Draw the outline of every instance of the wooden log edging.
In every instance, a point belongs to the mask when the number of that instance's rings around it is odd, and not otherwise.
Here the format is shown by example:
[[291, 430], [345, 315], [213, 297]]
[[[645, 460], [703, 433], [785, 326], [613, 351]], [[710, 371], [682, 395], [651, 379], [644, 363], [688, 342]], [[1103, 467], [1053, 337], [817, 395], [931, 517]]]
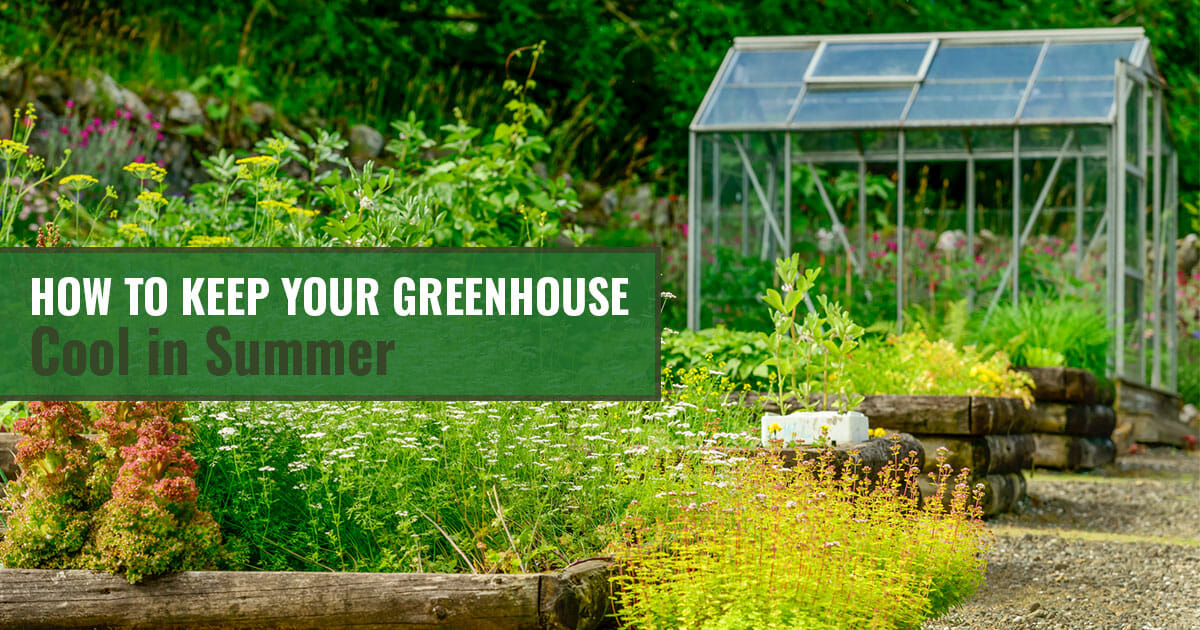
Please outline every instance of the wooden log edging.
[[177, 573], [132, 586], [122, 578], [94, 571], [0, 569], [0, 629], [117, 628], [215, 628], [282, 629], [375, 628], [491, 630], [595, 630], [611, 624], [609, 594], [612, 562], [596, 558], [550, 574], [508, 574], [504, 575], [198, 571]]
[[1064, 402], [1091, 404], [1101, 402], [1100, 389], [1097, 379], [1091, 372], [1082, 369], [1065, 367], [1018, 367], [1012, 368], [1030, 375], [1034, 382], [1033, 394], [1035, 399], [1039, 401]]
[[[857, 410], [868, 417], [871, 426], [914, 435], [945, 435], [974, 436], [1015, 433], [1028, 433], [1034, 415], [1020, 399], [976, 396], [902, 395], [867, 395]], [[755, 392], [737, 392], [730, 395], [746, 406], [755, 407], [761, 403], [763, 411], [778, 413], [778, 404], [770, 400], [763, 400], [763, 395]], [[800, 408], [793, 397], [787, 404], [789, 412]]]
[[1117, 428], [1113, 434], [1113, 439], [1122, 450], [1134, 442], [1146, 444], [1160, 444], [1178, 447], [1194, 447], [1200, 438], [1200, 432], [1178, 420], [1182, 404], [1179, 395], [1117, 378], [1115, 407], [1117, 418]]
[[1034, 435], [1036, 446], [1033, 462], [1037, 468], [1050, 468], [1064, 470], [1084, 470], [1096, 468], [1115, 461], [1116, 449], [1113, 441], [1107, 437], [1086, 437], [1039, 433]]
[[1084, 437], [1110, 437], [1116, 425], [1116, 414], [1111, 406], [1096, 404], [1070, 404], [1039, 401], [1034, 408], [1032, 431], [1038, 433], [1069, 435]]
[[[1000, 513], [1010, 511], [1026, 496], [1026, 480], [1020, 472], [1015, 473], [993, 474], [973, 477], [970, 483], [973, 489], [976, 484], [983, 484], [984, 492], [980, 507], [984, 516], [993, 516]], [[923, 476], [920, 481], [921, 492], [925, 500], [935, 500], [936, 488], [932, 481]], [[954, 483], [951, 479], [947, 484], [942, 500], [945, 505], [949, 506], [954, 490]]]
[[1013, 473], [1032, 468], [1034, 461], [1035, 442], [1032, 434], [1015, 434], [1011, 435], [988, 435], [971, 438], [944, 436], [924, 436], [920, 438], [928, 454], [922, 472], [935, 472], [938, 466], [937, 455], [940, 448], [946, 448], [946, 464], [950, 465], [956, 472], [964, 468], [970, 469], [976, 476], [990, 474]]

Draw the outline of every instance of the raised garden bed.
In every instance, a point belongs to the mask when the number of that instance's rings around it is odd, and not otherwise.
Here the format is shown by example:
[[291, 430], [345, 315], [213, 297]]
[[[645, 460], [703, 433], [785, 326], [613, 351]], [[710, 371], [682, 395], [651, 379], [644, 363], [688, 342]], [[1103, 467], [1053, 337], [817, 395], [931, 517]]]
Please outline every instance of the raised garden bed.
[[[988, 516], [1011, 510], [1025, 495], [1025, 480], [1020, 471], [1032, 468], [1035, 443], [1030, 433], [1035, 415], [1019, 399], [975, 396], [887, 395], [867, 395], [858, 409], [869, 417], [871, 426], [911, 435], [923, 444], [923, 473], [936, 471], [938, 447], [946, 447], [946, 462], [956, 470], [971, 468], [971, 485], [984, 484], [983, 513]], [[734, 394], [746, 405], [757, 406], [762, 395], [751, 392]], [[933, 485], [922, 479], [922, 493], [927, 499], [934, 495]], [[778, 412], [778, 404], [764, 399], [761, 404], [766, 411]], [[800, 408], [793, 399], [788, 408]]]
[[1200, 432], [1178, 420], [1182, 402], [1179, 396], [1162, 390], [1117, 379], [1115, 383], [1116, 395], [1114, 405], [1118, 422], [1113, 438], [1122, 448], [1132, 443], [1186, 447], [1194, 447], [1200, 437]]
[[251, 628], [317, 629], [358, 627], [419, 629], [448, 628], [467, 630], [591, 630], [610, 626], [610, 561], [597, 559], [580, 563], [556, 573], [495, 575], [277, 572], [181, 572], [131, 586], [122, 578], [93, 571], [0, 569], [0, 629], [61, 628]]

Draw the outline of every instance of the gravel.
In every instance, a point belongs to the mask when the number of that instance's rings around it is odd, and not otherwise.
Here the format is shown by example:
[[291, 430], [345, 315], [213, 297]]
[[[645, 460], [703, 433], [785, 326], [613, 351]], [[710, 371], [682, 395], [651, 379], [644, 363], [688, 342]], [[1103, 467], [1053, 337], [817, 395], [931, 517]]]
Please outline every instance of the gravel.
[[997, 538], [988, 556], [987, 581], [971, 599], [940, 618], [924, 623], [923, 630], [970, 628], [1011, 629], [1200, 629], [1200, 453], [1154, 448], [1143, 454], [1126, 456], [1100, 470], [1078, 474], [1037, 472], [1029, 477], [1028, 496], [1015, 513], [997, 516], [988, 523]]

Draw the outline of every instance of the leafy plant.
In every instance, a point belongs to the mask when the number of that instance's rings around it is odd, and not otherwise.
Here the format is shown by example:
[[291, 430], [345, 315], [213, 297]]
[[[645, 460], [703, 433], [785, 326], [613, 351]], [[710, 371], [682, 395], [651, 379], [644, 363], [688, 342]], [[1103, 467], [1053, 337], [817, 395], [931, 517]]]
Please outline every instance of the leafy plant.
[[728, 376], [731, 381], [760, 391], [768, 390], [770, 386], [770, 369], [767, 362], [772, 355], [767, 342], [760, 333], [731, 330], [723, 327], [716, 327], [697, 331], [683, 330], [676, 334], [663, 334], [662, 364], [676, 373], [693, 368], [701, 368], [719, 371]]
[[1019, 305], [998, 307], [984, 325], [981, 321], [982, 316], [978, 314], [973, 339], [979, 344], [1000, 349], [1007, 353], [1014, 365], [1044, 366], [1065, 365], [1088, 370], [1100, 378], [1105, 378], [1109, 347], [1113, 336], [1108, 326], [1102, 306], [1097, 303], [1067, 296], [1056, 297], [1038, 296], [1022, 300]]
[[875, 483], [864, 482], [855, 468], [835, 478], [830, 452], [787, 470], [772, 456], [760, 456], [725, 467], [699, 466], [655, 499], [632, 507], [621, 522], [623, 536], [613, 547], [623, 571], [614, 578], [621, 627], [643, 630], [753, 628], [767, 630], [798, 628], [910, 628], [965, 599], [983, 580], [983, 554], [991, 539], [979, 518], [982, 489], [969, 489], [966, 472], [952, 479], [946, 465], [933, 480], [940, 493], [953, 495], [948, 511], [939, 500], [920, 506], [915, 462], [900, 455], [895, 444], [893, 461], [883, 466]]
[[1032, 404], [1032, 379], [1026, 374], [1009, 369], [1012, 364], [1003, 351], [989, 352], [970, 345], [960, 348], [945, 340], [930, 340], [922, 330], [913, 330], [900, 335], [893, 335], [864, 345], [849, 366], [849, 378], [853, 383], [853, 391], [877, 394], [972, 395], [1010, 397], [1022, 399], [1027, 407]]
[[62, 568], [74, 566], [76, 555], [83, 545], [91, 524], [88, 501], [87, 481], [92, 465], [88, 443], [84, 435], [89, 425], [84, 410], [75, 403], [59, 401], [35, 401], [27, 404], [31, 415], [15, 422], [12, 429], [24, 437], [18, 445], [16, 460], [21, 470], [21, 477], [9, 484], [3, 503], [7, 515], [6, 530], [0, 543], [0, 565], [8, 567], [41, 568]]
[[767, 289], [762, 299], [770, 309], [774, 330], [765, 337], [773, 355], [766, 364], [775, 367], [772, 393], [780, 410], [787, 409], [787, 398], [793, 397], [803, 410], [811, 410], [815, 406], [811, 399], [813, 380], [821, 385], [820, 407], [831, 410], [830, 393], [834, 394], [835, 408], [843, 414], [861, 405], [862, 397], [851, 393], [849, 382], [845, 377], [850, 354], [857, 346], [863, 331], [841, 307], [823, 295], [817, 296], [821, 315], [808, 303], [809, 311], [799, 320], [798, 312], [820, 273], [820, 269], [801, 270], [798, 253], [776, 261], [776, 272], [782, 284], [782, 293], [772, 288]]

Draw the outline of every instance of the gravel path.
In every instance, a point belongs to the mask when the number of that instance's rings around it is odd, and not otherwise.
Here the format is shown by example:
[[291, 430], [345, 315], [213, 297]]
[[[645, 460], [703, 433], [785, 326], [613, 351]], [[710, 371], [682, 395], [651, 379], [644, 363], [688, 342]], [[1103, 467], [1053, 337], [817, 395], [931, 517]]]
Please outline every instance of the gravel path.
[[1126, 456], [1104, 469], [1080, 474], [1037, 472], [1029, 477], [1028, 497], [1016, 513], [999, 516], [988, 523], [996, 536], [995, 548], [989, 553], [987, 579], [975, 596], [943, 617], [926, 623], [923, 630], [970, 628], [1003, 629], [1073, 629], [1200, 630], [1200, 453], [1153, 449], [1143, 454]]

